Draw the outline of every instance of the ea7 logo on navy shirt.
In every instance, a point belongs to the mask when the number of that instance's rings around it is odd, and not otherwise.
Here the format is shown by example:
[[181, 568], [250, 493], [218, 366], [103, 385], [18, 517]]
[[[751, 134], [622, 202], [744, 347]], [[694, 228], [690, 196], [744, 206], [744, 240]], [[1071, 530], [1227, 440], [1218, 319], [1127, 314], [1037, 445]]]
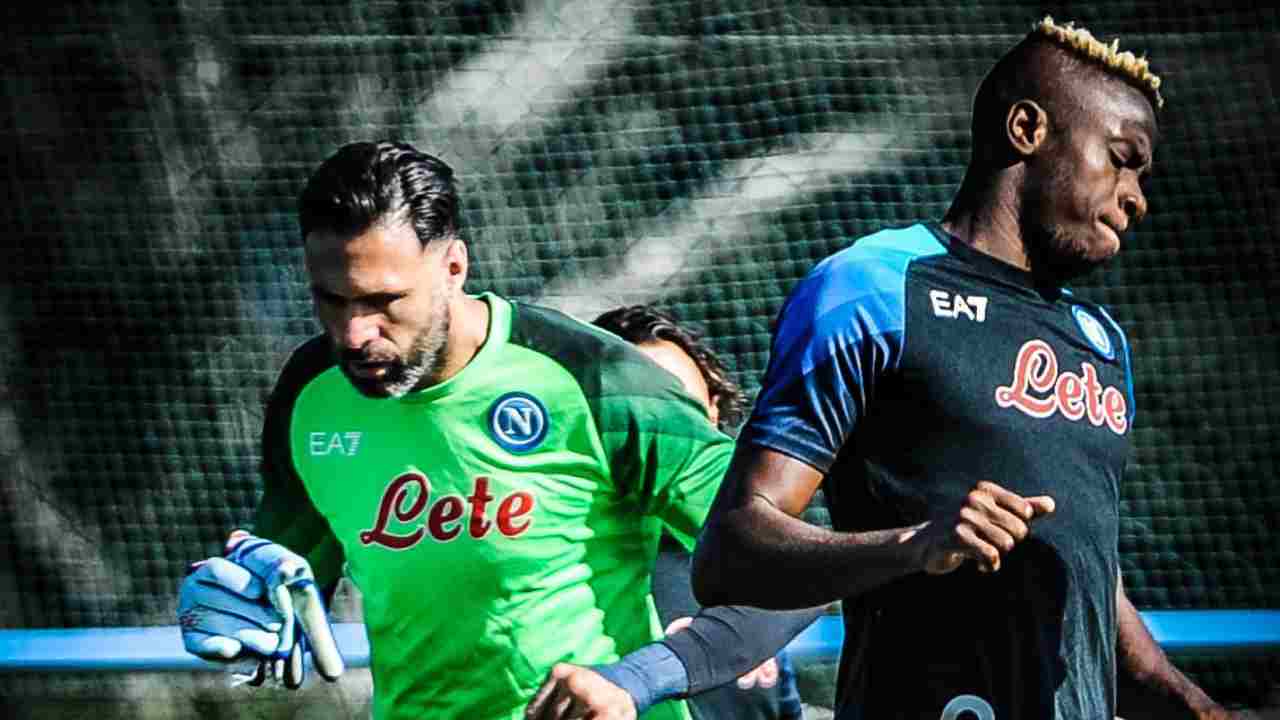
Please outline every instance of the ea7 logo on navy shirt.
[[929, 295], [934, 315], [938, 317], [951, 318], [965, 317], [972, 321], [981, 323], [985, 321], [988, 298], [983, 296], [966, 296], [959, 294], [954, 294], [941, 290], [931, 289]]
[[1003, 408], [1014, 408], [1032, 417], [1047, 418], [1058, 413], [1073, 421], [1087, 418], [1095, 427], [1105, 425], [1117, 435], [1123, 435], [1128, 429], [1127, 403], [1125, 394], [1114, 387], [1101, 385], [1097, 368], [1088, 362], [1082, 362], [1080, 375], [1067, 371], [1059, 372], [1057, 355], [1045, 340], [1033, 339], [1023, 344], [1017, 356], [1014, 367], [1014, 376], [1010, 385], [998, 387], [995, 392], [996, 404]]

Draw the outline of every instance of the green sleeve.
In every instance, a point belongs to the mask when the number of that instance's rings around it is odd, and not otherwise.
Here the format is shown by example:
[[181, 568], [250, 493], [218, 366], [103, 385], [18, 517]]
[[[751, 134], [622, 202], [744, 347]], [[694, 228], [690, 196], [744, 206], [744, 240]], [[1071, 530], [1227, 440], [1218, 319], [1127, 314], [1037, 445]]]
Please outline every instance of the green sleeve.
[[550, 356], [575, 377], [594, 418], [607, 465], [616, 488], [625, 497], [637, 503], [642, 513], [659, 518], [682, 544], [691, 549], [728, 465], [733, 449], [733, 440], [714, 428], [699, 402], [688, 396], [676, 378], [630, 344], [612, 334], [549, 309], [514, 302], [511, 341]]
[[660, 518], [675, 538], [691, 550], [725, 473], [733, 451], [733, 440], [713, 426], [699, 403], [686, 394], [676, 379], [641, 353], [628, 354], [612, 367], [607, 367], [598, 412], [601, 436], [616, 487], [626, 496], [634, 499], [647, 514]]
[[332, 355], [324, 338], [314, 338], [297, 349], [286, 363], [268, 403], [262, 441], [262, 467], [263, 493], [255, 515], [253, 532], [303, 555], [311, 565], [321, 588], [328, 588], [339, 579], [344, 562], [343, 553], [327, 522], [314, 507], [294, 467], [289, 440], [291, 419], [297, 395], [310, 380], [333, 364]]

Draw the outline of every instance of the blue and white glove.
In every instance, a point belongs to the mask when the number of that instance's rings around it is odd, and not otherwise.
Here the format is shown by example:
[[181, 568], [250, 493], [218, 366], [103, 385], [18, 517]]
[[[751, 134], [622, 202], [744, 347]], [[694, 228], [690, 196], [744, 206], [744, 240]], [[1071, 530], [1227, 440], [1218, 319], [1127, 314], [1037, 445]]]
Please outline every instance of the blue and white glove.
[[255, 673], [245, 678], [252, 684], [260, 684], [269, 676], [281, 679], [288, 688], [300, 687], [305, 677], [305, 654], [310, 651], [316, 671], [332, 682], [344, 671], [344, 663], [336, 646], [321, 597], [307, 561], [282, 546], [237, 530], [227, 542], [227, 558], [211, 558], [196, 565], [181, 586], [177, 615], [186, 650], [209, 660], [226, 661], [241, 659], [259, 660]]

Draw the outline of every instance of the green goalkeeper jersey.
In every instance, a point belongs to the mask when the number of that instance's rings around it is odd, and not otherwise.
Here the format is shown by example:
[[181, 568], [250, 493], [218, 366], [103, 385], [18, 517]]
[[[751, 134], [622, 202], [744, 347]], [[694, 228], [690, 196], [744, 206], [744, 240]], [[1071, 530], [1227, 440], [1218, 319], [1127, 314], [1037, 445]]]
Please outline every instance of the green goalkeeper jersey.
[[[358, 393], [337, 367], [327, 339], [315, 338], [296, 351], [283, 371], [269, 405], [264, 436], [264, 489], [255, 531], [308, 556], [322, 585], [336, 580], [343, 566], [362, 593], [369, 638], [376, 718], [517, 718], [553, 664], [560, 661], [588, 665], [611, 662], [661, 635], [648, 588], [661, 527], [691, 546], [727, 466], [733, 445], [671, 377], [624, 341], [559, 313], [485, 294], [491, 313], [487, 340], [469, 364], [447, 382], [395, 399], [370, 399]], [[682, 702], [656, 705], [645, 718], [688, 718]]]

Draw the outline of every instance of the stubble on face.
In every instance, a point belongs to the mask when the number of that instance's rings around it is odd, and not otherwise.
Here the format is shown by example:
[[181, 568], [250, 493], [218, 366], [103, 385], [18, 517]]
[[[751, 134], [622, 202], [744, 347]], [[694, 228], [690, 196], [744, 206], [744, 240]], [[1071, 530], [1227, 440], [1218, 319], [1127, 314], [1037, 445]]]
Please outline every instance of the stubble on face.
[[1118, 238], [1114, 245], [1101, 246], [1092, 227], [1055, 222], [1055, 201], [1072, 195], [1075, 190], [1070, 171], [1060, 166], [1055, 166], [1044, 183], [1024, 187], [1018, 217], [1019, 227], [1031, 267], [1037, 274], [1063, 281], [1083, 275], [1113, 258], [1119, 250]]
[[[365, 350], [342, 350], [337, 348], [340, 369], [355, 389], [367, 397], [379, 399], [400, 398], [411, 392], [432, 385], [441, 374], [445, 364], [451, 318], [446, 294], [442, 287], [434, 293], [431, 305], [431, 316], [426, 327], [416, 335], [403, 355], [389, 358], [367, 356]], [[364, 377], [353, 372], [355, 367], [370, 361], [385, 363], [385, 370], [380, 377]]]

